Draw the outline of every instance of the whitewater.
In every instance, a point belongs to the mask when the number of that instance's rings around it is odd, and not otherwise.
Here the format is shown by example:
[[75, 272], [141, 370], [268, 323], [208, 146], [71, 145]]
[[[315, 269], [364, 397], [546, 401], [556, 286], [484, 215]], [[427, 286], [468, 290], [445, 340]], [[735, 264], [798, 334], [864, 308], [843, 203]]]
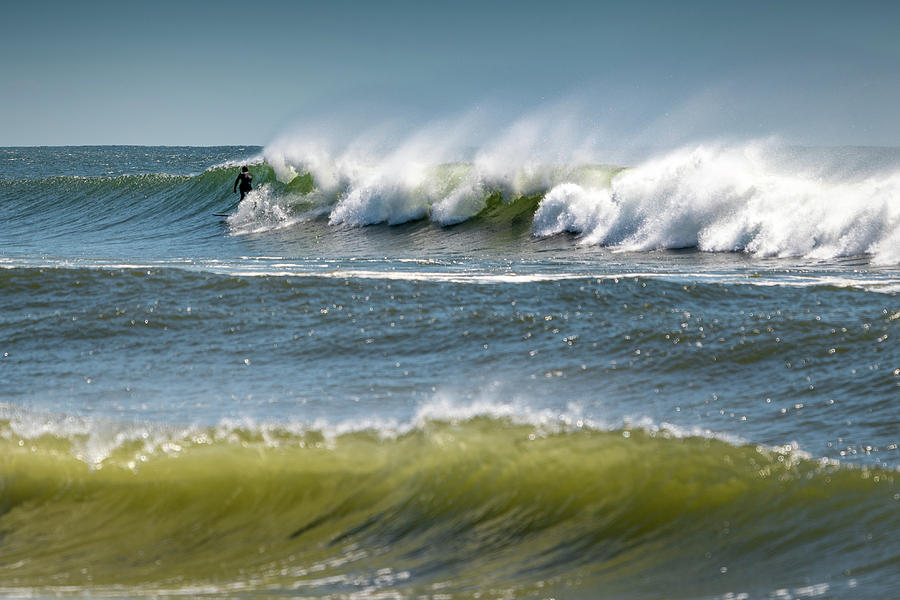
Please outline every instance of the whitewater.
[[[48, 598], [486, 598], [873, 599], [900, 597], [900, 418], [900, 148], [793, 147], [774, 140], [699, 143], [657, 150], [606, 151], [562, 126], [522, 121], [473, 146], [469, 128], [447, 123], [399, 135], [368, 132], [344, 140], [295, 131], [263, 147], [0, 147], [0, 596]], [[253, 174], [254, 190], [241, 202], [231, 190], [245, 164]]]
[[[510, 161], [499, 149], [478, 152], [470, 162], [438, 162], [448, 155], [414, 138], [376, 159], [352, 146], [333, 153], [316, 147], [275, 144], [263, 152], [279, 181], [288, 184], [307, 174], [316, 183], [315, 198], [331, 225], [361, 226], [382, 223], [394, 225], [426, 218], [443, 227], [459, 224], [481, 214], [494, 200], [509, 204], [532, 198], [537, 204], [531, 232], [541, 238], [568, 232], [579, 235], [579, 243], [639, 251], [685, 248], [728, 252], [741, 251], [761, 256], [797, 256], [822, 259], [869, 254], [879, 263], [900, 263], [900, 209], [896, 200], [900, 186], [895, 152], [879, 149], [820, 149], [782, 148], [768, 142], [728, 145], [714, 144], [676, 149], [632, 167], [599, 164], [576, 154], [565, 157], [569, 162]], [[271, 225], [293, 222], [285, 208], [266, 188], [259, 197]], [[234, 217], [237, 226], [258, 216], [243, 212]], [[883, 166], [886, 158], [895, 160], [890, 167]]]

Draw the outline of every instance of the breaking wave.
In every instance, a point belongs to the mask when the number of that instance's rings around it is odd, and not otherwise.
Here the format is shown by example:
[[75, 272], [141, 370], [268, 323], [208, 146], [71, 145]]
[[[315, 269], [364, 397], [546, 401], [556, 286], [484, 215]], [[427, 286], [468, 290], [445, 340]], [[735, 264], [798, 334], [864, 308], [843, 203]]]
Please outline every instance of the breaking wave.
[[769, 163], [762, 148], [751, 146], [735, 148], [700, 147], [680, 150], [618, 173], [608, 186], [587, 186], [571, 181], [556, 186], [545, 195], [534, 218], [534, 234], [544, 237], [566, 231], [578, 234], [583, 244], [601, 244], [636, 251], [672, 248], [694, 248], [714, 252], [742, 251], [763, 256], [801, 256], [817, 259], [870, 254], [880, 263], [900, 263], [900, 171], [836, 180], [808, 172], [788, 172]]
[[[68, 417], [51, 422], [20, 415], [0, 422], [0, 589], [5, 593], [113, 591], [119, 586], [153, 596], [267, 594], [339, 597], [421, 596], [468, 597], [473, 591], [488, 597], [531, 596], [562, 589], [579, 597], [705, 597], [737, 590], [756, 595], [804, 581], [835, 591], [864, 584], [866, 571], [898, 559], [896, 473], [876, 468], [853, 468], [804, 456], [791, 447], [769, 449], [660, 429], [601, 429], [584, 422], [484, 411], [448, 412], [437, 407], [408, 425], [347, 427], [226, 423], [216, 427], [124, 427]], [[668, 578], [676, 572], [682, 578], [674, 591]]]
[[565, 234], [574, 235], [576, 244], [602, 246], [628, 251], [693, 248], [709, 252], [742, 252], [765, 257], [802, 257], [815, 260], [868, 255], [876, 264], [900, 264], [900, 156], [890, 149], [787, 149], [764, 143], [690, 146], [627, 165], [607, 164], [600, 155], [542, 153], [532, 139], [525, 148], [495, 144], [484, 150], [450, 151], [430, 138], [415, 136], [390, 151], [363, 151], [353, 145], [342, 149], [283, 141], [272, 144], [252, 160], [255, 188], [238, 206], [231, 189], [237, 163], [228, 161], [197, 174], [125, 174], [93, 177], [61, 176], [5, 181], [0, 212], [13, 242], [83, 233], [102, 237], [104, 243], [130, 244], [135, 238], [208, 238], [210, 213], [227, 211], [227, 231], [232, 235], [261, 234], [313, 221], [343, 230], [378, 224], [396, 225], [415, 221], [434, 224], [435, 234], [462, 223], [524, 225], [515, 243]]
[[692, 248], [713, 252], [744, 252], [761, 256], [799, 256], [814, 259], [869, 255], [882, 264], [900, 263], [900, 167], [865, 164], [865, 158], [842, 162], [841, 154], [823, 150], [820, 161], [809, 160], [814, 151], [806, 151], [800, 160], [784, 149], [760, 142], [734, 146], [703, 145], [681, 149], [625, 167], [593, 162], [550, 163], [521, 158], [521, 152], [513, 152], [514, 160], [501, 161], [502, 151], [479, 152], [468, 162], [432, 163], [418, 140], [376, 160], [350, 152], [332, 154], [318, 149], [272, 146], [264, 153], [279, 179], [290, 181], [301, 173], [308, 174], [326, 200], [331, 225], [362, 226], [381, 223], [396, 224], [425, 219], [445, 227], [484, 216], [498, 205], [533, 206], [532, 234], [538, 238], [573, 232], [581, 244], [609, 246], [627, 251]]

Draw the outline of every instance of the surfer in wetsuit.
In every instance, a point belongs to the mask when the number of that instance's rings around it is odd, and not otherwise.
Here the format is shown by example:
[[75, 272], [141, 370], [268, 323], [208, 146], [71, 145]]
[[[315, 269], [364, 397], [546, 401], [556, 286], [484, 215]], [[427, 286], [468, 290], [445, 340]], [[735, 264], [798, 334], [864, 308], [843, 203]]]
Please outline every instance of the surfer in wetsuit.
[[244, 166], [234, 182], [234, 193], [237, 193], [238, 187], [240, 184], [240, 200], [243, 201], [244, 197], [252, 188], [251, 184], [252, 178], [252, 174], [249, 172], [248, 167]]

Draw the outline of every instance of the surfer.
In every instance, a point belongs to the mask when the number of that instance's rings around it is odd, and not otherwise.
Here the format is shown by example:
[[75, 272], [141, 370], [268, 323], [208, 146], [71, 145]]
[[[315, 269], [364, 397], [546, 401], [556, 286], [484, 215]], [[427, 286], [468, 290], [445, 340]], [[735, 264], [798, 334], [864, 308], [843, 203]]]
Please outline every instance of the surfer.
[[252, 188], [251, 183], [252, 179], [252, 175], [246, 166], [243, 166], [234, 183], [234, 193], [237, 193], [238, 185], [240, 185], [240, 200], [243, 201], [244, 197]]

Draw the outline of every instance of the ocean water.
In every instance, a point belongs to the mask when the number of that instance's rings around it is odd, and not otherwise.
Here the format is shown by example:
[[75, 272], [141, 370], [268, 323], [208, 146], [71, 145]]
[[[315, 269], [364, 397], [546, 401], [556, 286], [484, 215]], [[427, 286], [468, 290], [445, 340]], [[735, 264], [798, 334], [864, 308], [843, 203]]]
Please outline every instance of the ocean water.
[[[900, 599], [900, 148], [785, 148], [765, 143], [693, 146], [651, 154], [624, 165], [600, 159], [540, 160], [521, 152], [472, 150], [455, 157], [424, 151], [421, 141], [373, 152], [281, 140], [264, 148], [73, 147], [0, 149], [0, 597], [791, 599], [795, 598]], [[231, 188], [241, 165], [250, 165], [255, 189], [239, 204]]]

